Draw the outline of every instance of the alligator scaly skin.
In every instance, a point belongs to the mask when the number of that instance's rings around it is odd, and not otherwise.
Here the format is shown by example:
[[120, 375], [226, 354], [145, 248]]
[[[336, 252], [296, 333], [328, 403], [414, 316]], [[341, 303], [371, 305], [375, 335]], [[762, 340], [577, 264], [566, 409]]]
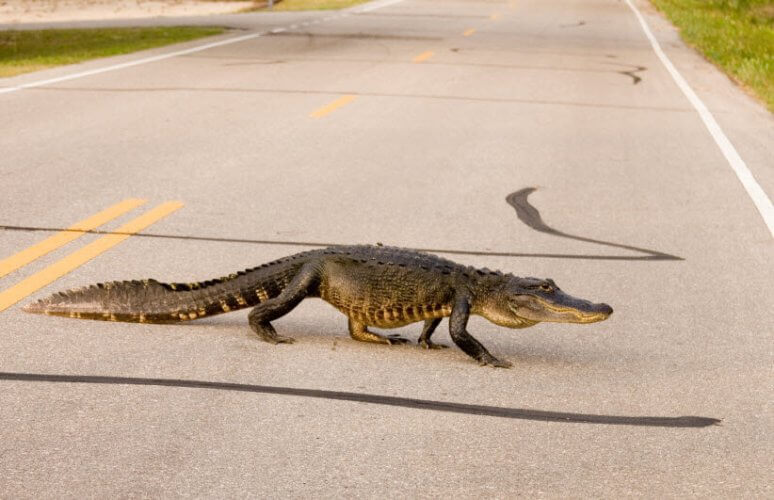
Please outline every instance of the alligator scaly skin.
[[480, 314], [498, 324], [519, 328], [533, 325], [537, 322], [510, 313], [499, 302], [502, 288], [519, 279], [531, 287], [544, 281], [531, 278], [517, 278], [510, 274], [464, 266], [436, 256], [406, 249], [378, 246], [339, 246], [299, 253], [218, 279], [194, 283], [163, 283], [153, 280], [110, 282], [58, 293], [24, 307], [27, 312], [87, 319], [147, 323], [171, 323], [196, 319], [250, 307], [249, 325], [262, 339], [272, 343], [293, 342], [291, 338], [278, 335], [269, 322], [287, 313], [306, 297], [319, 297], [331, 304], [348, 317], [350, 335], [357, 340], [390, 344], [406, 341], [396, 336], [385, 337], [368, 331], [367, 327], [393, 328], [419, 321], [426, 321], [420, 342], [425, 347], [437, 347], [429, 339], [441, 318], [450, 316], [450, 332], [456, 344], [479, 362], [496, 366], [510, 366], [493, 357], [465, 330], [469, 314]]
[[163, 283], [153, 279], [107, 282], [57, 293], [23, 308], [28, 312], [85, 319], [145, 323], [175, 323], [228, 312], [256, 305], [273, 297], [278, 296], [306, 259], [313, 251], [286, 257], [260, 266], [219, 278], [200, 282], [184, 283]]

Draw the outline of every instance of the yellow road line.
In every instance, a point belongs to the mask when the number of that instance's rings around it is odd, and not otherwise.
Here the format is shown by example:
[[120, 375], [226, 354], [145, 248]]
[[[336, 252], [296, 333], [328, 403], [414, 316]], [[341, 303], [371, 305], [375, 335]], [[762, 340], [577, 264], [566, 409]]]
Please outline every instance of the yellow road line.
[[136, 199], [127, 199], [71, 226], [64, 231], [58, 233], [11, 256], [0, 261], [0, 278], [55, 250], [84, 235], [86, 231], [92, 230], [124, 214], [145, 203], [148, 200]]
[[428, 59], [434, 55], [434, 51], [426, 51], [413, 58], [413, 62], [416, 63], [420, 63], [427, 60]]
[[345, 95], [340, 98], [334, 101], [323, 107], [318, 109], [310, 114], [310, 117], [315, 118], [320, 118], [345, 105], [355, 100], [357, 96], [353, 95]]
[[474, 28], [469, 28], [463, 32], [463, 36], [467, 37], [473, 35], [476, 31], [476, 29]]
[[34, 292], [67, 274], [92, 259], [120, 243], [126, 239], [182, 207], [183, 203], [176, 201], [170, 201], [162, 204], [116, 229], [114, 234], [105, 235], [16, 284], [0, 293], [0, 312], [6, 309]]

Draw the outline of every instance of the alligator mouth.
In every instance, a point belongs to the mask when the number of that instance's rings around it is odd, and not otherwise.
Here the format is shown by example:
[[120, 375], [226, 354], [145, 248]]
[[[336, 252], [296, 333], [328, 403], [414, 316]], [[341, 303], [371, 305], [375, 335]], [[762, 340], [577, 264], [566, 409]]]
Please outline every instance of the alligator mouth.
[[519, 315], [533, 321], [558, 322], [567, 322], [584, 324], [597, 322], [605, 320], [613, 313], [613, 309], [608, 305], [603, 303], [597, 304], [588, 303], [587, 307], [581, 308], [548, 302], [540, 297], [532, 296], [533, 302], [521, 307], [522, 311], [527, 311], [527, 314], [521, 314]]

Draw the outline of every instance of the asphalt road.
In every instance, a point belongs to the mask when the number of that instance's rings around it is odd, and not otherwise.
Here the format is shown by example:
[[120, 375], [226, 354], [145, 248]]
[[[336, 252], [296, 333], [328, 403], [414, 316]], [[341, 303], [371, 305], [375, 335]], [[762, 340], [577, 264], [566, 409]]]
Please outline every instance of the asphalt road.
[[[128, 223], [160, 204], [176, 200], [139, 235], [122, 240], [89, 233], [5, 275], [0, 292], [21, 301], [0, 313], [0, 498], [124, 497], [444, 497], [621, 497], [772, 497], [772, 319], [774, 304], [773, 240], [766, 224], [698, 114], [660, 63], [629, 6], [614, 0], [441, 1], [407, 0], [367, 11], [235, 16], [199, 20], [242, 28], [213, 40], [244, 40], [181, 54], [210, 40], [25, 75], [0, 83], [6, 89], [77, 74], [84, 75], [0, 94], [0, 258], [14, 255], [124, 199], [149, 200], [98, 227], [102, 231], [127, 231]], [[53, 291], [100, 281], [150, 277], [172, 282], [214, 278], [319, 244], [362, 242], [428, 249], [467, 264], [554, 279], [565, 291], [615, 307], [611, 320], [593, 325], [544, 324], [513, 332], [474, 318], [469, 330], [496, 355], [514, 362], [512, 370], [479, 367], [457, 348], [438, 351], [361, 344], [347, 337], [345, 319], [322, 301], [307, 301], [275, 325], [298, 342], [274, 347], [254, 339], [243, 311], [174, 326], [91, 322], [27, 315], [18, 306]], [[767, 111], [682, 43], [673, 29], [646, 5], [638, 4], [664, 50], [712, 113], [766, 194], [774, 193], [774, 121]], [[173, 53], [178, 55], [99, 73], [83, 73]], [[21, 292], [20, 282], [43, 287], [37, 292]], [[420, 334], [416, 324], [401, 331], [413, 339]], [[451, 345], [444, 323], [436, 336]]]

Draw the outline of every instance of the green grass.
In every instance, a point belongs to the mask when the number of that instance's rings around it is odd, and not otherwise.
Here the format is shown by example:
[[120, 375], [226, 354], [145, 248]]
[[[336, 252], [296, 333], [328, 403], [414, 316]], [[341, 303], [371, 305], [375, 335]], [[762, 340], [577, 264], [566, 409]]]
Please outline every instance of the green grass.
[[[276, 0], [272, 11], [291, 11], [314, 10], [327, 10], [340, 9], [354, 6], [363, 3], [368, 0], [286, 0], [278, 1]], [[267, 10], [265, 7], [261, 7], [253, 10]]]
[[708, 59], [719, 66], [744, 87], [750, 90], [763, 100], [770, 110], [774, 112], [774, 0], [652, 0], [653, 4], [665, 13], [670, 20], [677, 26], [686, 42], [700, 50]]
[[22, 31], [0, 31], [0, 77], [7, 77], [60, 65], [75, 63], [90, 59], [127, 53], [222, 33], [225, 29], [217, 27], [151, 27], [146, 28], [77, 29]]

